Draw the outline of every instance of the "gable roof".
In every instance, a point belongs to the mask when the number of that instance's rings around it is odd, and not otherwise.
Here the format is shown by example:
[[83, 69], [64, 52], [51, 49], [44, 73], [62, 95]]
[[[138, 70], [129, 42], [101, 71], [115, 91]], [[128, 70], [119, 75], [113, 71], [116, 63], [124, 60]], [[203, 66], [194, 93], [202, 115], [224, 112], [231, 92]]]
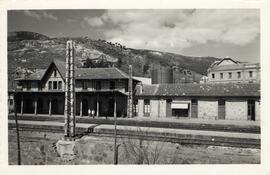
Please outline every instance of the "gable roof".
[[239, 62], [232, 59], [228, 57], [226, 57], [224, 58], [216, 64], [218, 65], [221, 64], [223, 61], [228, 60], [236, 64], [240, 63]]
[[[90, 79], [88, 80], [95, 79], [128, 79], [129, 77], [129, 75], [122, 71], [117, 68], [113, 67], [109, 68], [76, 68], [75, 66], [75, 79]], [[17, 79], [15, 80], [42, 80], [46, 73], [49, 69], [51, 66], [55, 65], [63, 79], [65, 80], [66, 76], [66, 63], [62, 61], [57, 60], [53, 60], [52, 62], [47, 69], [44, 69], [40, 72], [36, 72], [28, 76], [23, 78]], [[138, 81], [139, 80], [133, 79], [134, 81]]]
[[138, 89], [135, 94], [138, 96], [156, 96], [171, 97], [178, 96], [185, 97], [194, 96], [215, 97], [219, 96], [220, 97], [242, 97], [246, 96], [251, 97], [259, 97], [260, 95], [260, 84], [254, 84], [248, 83], [250, 84], [238, 83], [227, 83], [225, 84], [170, 84], [148, 85], [143, 85], [142, 93], [139, 93]]

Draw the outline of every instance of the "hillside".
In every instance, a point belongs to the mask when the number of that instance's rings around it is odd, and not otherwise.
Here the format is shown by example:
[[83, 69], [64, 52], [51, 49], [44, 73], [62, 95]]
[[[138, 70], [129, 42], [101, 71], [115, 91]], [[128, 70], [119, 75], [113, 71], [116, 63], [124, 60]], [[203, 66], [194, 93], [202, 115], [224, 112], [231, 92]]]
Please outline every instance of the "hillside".
[[178, 79], [187, 74], [182, 72], [187, 72], [195, 73], [195, 77], [199, 77], [206, 74], [207, 69], [211, 63], [218, 59], [217, 58], [211, 57], [192, 57], [176, 54], [157, 51], [127, 48], [118, 43], [111, 43], [104, 40], [93, 40], [87, 37], [73, 38], [53, 38], [40, 34], [32, 32], [23, 31], [21, 32], [12, 32], [8, 34], [8, 63], [9, 87], [12, 87], [12, 80], [16, 77], [21, 76], [24, 74], [30, 73], [38, 69], [46, 68], [53, 59], [65, 60], [65, 44], [68, 39], [73, 39], [76, 43], [76, 65], [81, 67], [83, 62], [93, 67], [108, 66], [115, 66], [128, 73], [128, 65], [133, 64], [133, 71], [135, 76], [141, 76], [150, 77], [150, 70], [159, 66], [168, 67], [174, 67], [174, 75], [179, 75]]

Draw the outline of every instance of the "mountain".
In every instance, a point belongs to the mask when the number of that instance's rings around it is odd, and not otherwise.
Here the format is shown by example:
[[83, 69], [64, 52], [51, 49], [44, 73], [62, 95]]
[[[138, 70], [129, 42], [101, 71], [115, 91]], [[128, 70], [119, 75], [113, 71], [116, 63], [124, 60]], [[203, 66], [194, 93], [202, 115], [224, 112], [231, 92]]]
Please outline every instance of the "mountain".
[[189, 75], [185, 73], [188, 72], [198, 79], [203, 75], [207, 74], [207, 68], [215, 61], [219, 58], [209, 57], [191, 57], [178, 54], [142, 49], [137, 49], [127, 48], [119, 43], [113, 43], [102, 40], [94, 40], [87, 37], [65, 38], [53, 38], [37, 33], [26, 31], [20, 31], [18, 32], [12, 32], [8, 33], [8, 60], [9, 88], [12, 88], [14, 78], [20, 76], [33, 72], [37, 70], [46, 68], [53, 59], [65, 61], [65, 54], [66, 41], [70, 39], [74, 40], [76, 44], [76, 57], [75, 62], [77, 66], [90, 66], [94, 67], [107, 66], [115, 66], [128, 73], [128, 65], [133, 64], [133, 72], [134, 76], [141, 76], [150, 77], [152, 69], [159, 67], [173, 67], [175, 78], [182, 78]]

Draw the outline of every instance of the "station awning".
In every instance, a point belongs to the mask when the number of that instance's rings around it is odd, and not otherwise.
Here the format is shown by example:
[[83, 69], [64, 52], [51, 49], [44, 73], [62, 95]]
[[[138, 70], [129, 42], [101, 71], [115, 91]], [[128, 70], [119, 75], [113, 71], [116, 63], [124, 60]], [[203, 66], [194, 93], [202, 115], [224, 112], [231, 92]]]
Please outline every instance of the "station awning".
[[172, 102], [171, 107], [173, 109], [188, 109], [188, 103], [181, 103], [177, 102], [179, 103], [175, 102]]

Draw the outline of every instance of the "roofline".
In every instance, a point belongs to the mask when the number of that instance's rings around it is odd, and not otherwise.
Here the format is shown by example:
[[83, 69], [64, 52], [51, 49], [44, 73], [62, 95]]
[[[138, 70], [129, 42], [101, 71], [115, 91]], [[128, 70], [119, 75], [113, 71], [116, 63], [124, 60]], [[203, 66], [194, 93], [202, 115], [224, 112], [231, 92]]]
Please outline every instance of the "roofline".
[[219, 62], [216, 64], [218, 65], [225, 60], [230, 60], [234, 62], [236, 64], [240, 63], [236, 61], [235, 61], [231, 58], [224, 58]]
[[247, 96], [241, 95], [225, 95], [227, 96], [221, 95], [154, 95], [156, 94], [152, 95], [143, 95], [137, 94], [139, 95], [135, 95], [135, 97], [149, 97], [149, 98], [154, 97], [163, 98], [161, 97], [165, 98], [182, 97], [190, 98], [188, 97], [197, 98], [216, 98], [214, 97], [223, 98], [233, 98], [231, 97], [238, 98], [259, 98], [262, 96], [260, 95], [245, 95]]
[[53, 59], [52, 62], [50, 64], [41, 78], [40, 81], [43, 80], [43, 79], [45, 75], [48, 71], [52, 64], [54, 64], [56, 68], [60, 74], [60, 75], [65, 83], [65, 78], [63, 78], [63, 76], [61, 72], [55, 63], [55, 62]]

